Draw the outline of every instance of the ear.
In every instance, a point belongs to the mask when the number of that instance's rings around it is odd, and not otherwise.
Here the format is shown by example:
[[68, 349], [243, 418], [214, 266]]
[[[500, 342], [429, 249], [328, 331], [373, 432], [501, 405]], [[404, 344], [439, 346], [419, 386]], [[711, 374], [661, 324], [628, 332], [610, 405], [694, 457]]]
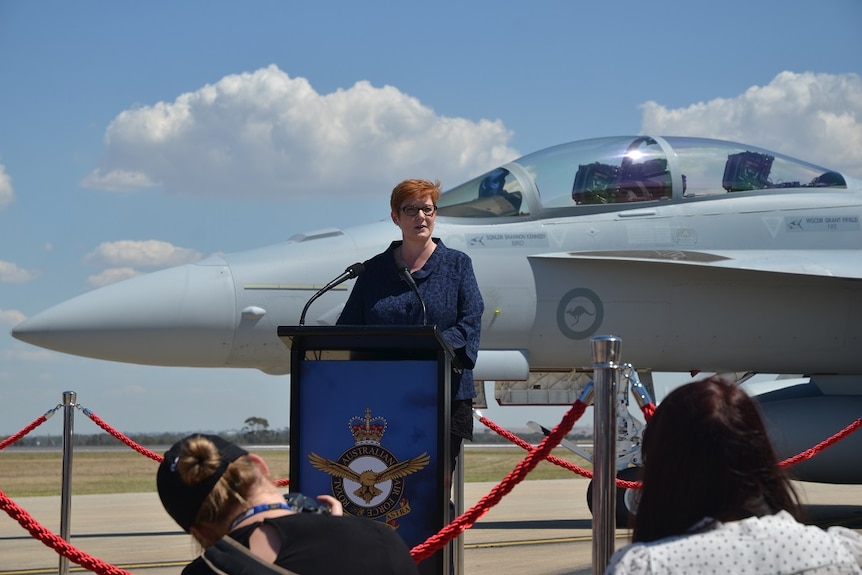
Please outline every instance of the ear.
[[269, 476], [269, 470], [268, 466], [265, 461], [262, 457], [258, 455], [253, 453], [249, 453], [248, 456], [251, 461], [258, 467], [262, 475]]

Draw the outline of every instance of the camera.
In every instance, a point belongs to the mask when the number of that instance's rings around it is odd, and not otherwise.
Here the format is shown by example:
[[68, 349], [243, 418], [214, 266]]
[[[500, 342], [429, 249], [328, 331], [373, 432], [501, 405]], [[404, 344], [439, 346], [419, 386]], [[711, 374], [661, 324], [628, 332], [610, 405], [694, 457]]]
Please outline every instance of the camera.
[[285, 494], [284, 497], [285, 501], [292, 509], [298, 513], [330, 514], [330, 510], [328, 506], [317, 501], [317, 500], [297, 492]]

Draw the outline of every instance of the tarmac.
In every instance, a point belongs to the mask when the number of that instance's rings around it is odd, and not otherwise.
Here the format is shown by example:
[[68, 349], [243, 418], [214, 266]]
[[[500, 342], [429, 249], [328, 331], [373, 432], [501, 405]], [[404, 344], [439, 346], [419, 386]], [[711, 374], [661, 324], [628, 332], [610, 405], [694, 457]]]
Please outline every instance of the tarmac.
[[[518, 485], [463, 534], [463, 575], [563, 575], [592, 573], [592, 519], [586, 503], [587, 479], [577, 478], [556, 480], [526, 480]], [[185, 564], [197, 555], [198, 549], [191, 537], [182, 532], [164, 511], [155, 493], [91, 495], [73, 496], [71, 505], [70, 544], [82, 552], [135, 575], [178, 575]], [[34, 538], [26, 529], [4, 512], [0, 512], [0, 575], [35, 575], [60, 573], [61, 558], [55, 551]], [[797, 484], [811, 522], [823, 526], [839, 524], [862, 531], [862, 485]], [[60, 529], [60, 496], [21, 498], [13, 501], [42, 526], [56, 534]], [[490, 492], [496, 483], [467, 483], [464, 490], [465, 508], [469, 508]], [[628, 543], [629, 531], [616, 529], [616, 548]], [[73, 562], [68, 562], [68, 573], [85, 571]]]

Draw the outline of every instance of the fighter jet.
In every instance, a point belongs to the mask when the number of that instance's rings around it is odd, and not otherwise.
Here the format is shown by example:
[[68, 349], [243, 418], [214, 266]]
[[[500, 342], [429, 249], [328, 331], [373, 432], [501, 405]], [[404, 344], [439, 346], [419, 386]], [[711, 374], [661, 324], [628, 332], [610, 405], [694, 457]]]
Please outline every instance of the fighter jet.
[[[761, 396], [782, 451], [789, 456], [814, 445], [856, 419], [862, 412], [862, 227], [862, 182], [832, 170], [749, 145], [701, 138], [644, 136], [624, 136], [585, 140], [552, 147], [512, 161], [445, 192], [439, 200], [435, 233], [449, 246], [470, 254], [485, 304], [476, 380], [496, 381], [495, 397], [502, 403], [571, 404], [592, 368], [590, 338], [601, 333], [622, 338], [624, 360], [637, 367], [643, 382], [654, 372], [711, 371], [726, 373], [798, 374], [792, 385]], [[87, 357], [149, 365], [255, 368], [271, 374], [288, 373], [290, 353], [277, 334], [278, 326], [304, 325], [334, 325], [349, 292], [354, 262], [364, 262], [397, 238], [389, 220], [343, 230], [331, 228], [297, 234], [280, 244], [159, 271], [88, 292], [35, 315], [12, 329], [12, 336], [41, 347]], [[850, 437], [794, 470], [801, 480], [862, 483], [862, 437]]]

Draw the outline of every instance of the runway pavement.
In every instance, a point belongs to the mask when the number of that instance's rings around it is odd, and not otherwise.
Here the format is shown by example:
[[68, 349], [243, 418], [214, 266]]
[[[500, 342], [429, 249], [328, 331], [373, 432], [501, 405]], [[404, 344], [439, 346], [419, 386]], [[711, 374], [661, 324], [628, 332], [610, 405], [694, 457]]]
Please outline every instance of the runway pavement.
[[[547, 575], [586, 574], [592, 571], [592, 524], [585, 497], [588, 481], [579, 477], [565, 480], [528, 480], [520, 484], [464, 534], [464, 575]], [[155, 493], [75, 496], [72, 500], [71, 544], [79, 550], [136, 575], [177, 575], [185, 564], [196, 555], [197, 549], [190, 537], [180, 531], [163, 510]], [[15, 520], [0, 511], [0, 575], [36, 575], [58, 573], [60, 560], [56, 552], [37, 541]], [[812, 521], [822, 525], [841, 524], [862, 530], [862, 485], [843, 486], [799, 483], [800, 490]], [[31, 497], [13, 501], [44, 527], [58, 534], [60, 519], [60, 497]], [[465, 507], [469, 508], [487, 494], [495, 483], [468, 483], [465, 487]], [[617, 529], [617, 547], [627, 544], [628, 531]], [[70, 572], [82, 571], [73, 563], [69, 563]]]

